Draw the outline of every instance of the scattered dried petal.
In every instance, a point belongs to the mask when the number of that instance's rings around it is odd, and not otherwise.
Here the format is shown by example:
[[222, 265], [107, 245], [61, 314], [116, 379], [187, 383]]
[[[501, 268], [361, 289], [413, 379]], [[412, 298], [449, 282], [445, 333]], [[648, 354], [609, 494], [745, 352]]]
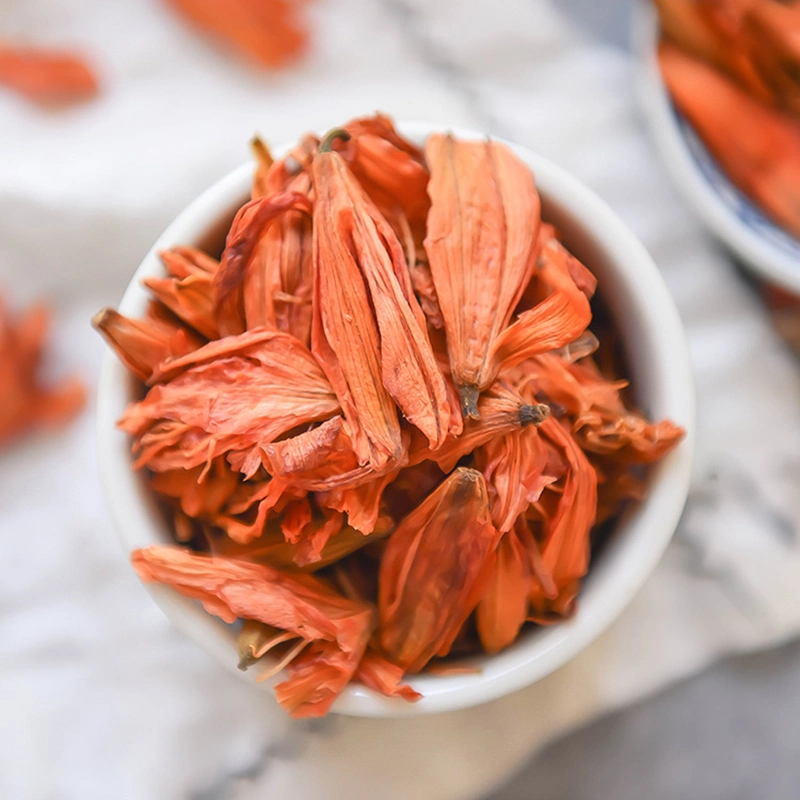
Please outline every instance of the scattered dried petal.
[[196, 26], [237, 49], [247, 58], [260, 66], [274, 69], [284, 67], [299, 58], [307, 47], [308, 34], [301, 16], [302, 4], [291, 0], [227, 0], [224, 4], [214, 0], [166, 0], [172, 7], [186, 17]]
[[44, 306], [35, 306], [15, 319], [9, 313], [0, 299], [0, 444], [28, 431], [40, 427], [60, 426], [68, 422], [85, 407], [87, 393], [78, 378], [69, 378], [54, 387], [44, 387], [40, 382], [38, 374], [49, 325], [49, 313]]
[[2, 45], [0, 49], [0, 83], [34, 102], [45, 105], [81, 102], [92, 98], [98, 93], [98, 81], [93, 71], [84, 59], [70, 53], [8, 45]]

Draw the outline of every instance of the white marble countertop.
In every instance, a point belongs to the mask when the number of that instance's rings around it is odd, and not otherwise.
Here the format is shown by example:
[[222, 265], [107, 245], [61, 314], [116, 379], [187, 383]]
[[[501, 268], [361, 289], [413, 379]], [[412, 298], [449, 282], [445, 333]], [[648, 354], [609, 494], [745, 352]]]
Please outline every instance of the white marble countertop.
[[[105, 95], [96, 103], [48, 115], [0, 95], [3, 148], [0, 176], [0, 285], [20, 303], [43, 293], [58, 307], [53, 369], [75, 367], [93, 382], [103, 347], [87, 324], [96, 308], [116, 302], [133, 269], [160, 230], [189, 199], [246, 157], [246, 143], [255, 128], [275, 143], [377, 108], [401, 117], [466, 125], [515, 139], [558, 161], [602, 195], [645, 242], [662, 269], [686, 324], [698, 380], [700, 437], [693, 492], [681, 529], [654, 577], [612, 629], [575, 661], [535, 687], [473, 711], [393, 723], [335, 718], [301, 724], [286, 721], [269, 698], [222, 671], [168, 625], [138, 584], [113, 537], [96, 478], [91, 411], [60, 436], [33, 438], [0, 455], [0, 798], [311, 798], [454, 798], [483, 797], [552, 739], [699, 671], [724, 655], [774, 645], [800, 632], [800, 502], [796, 488], [800, 467], [800, 370], [772, 331], [758, 302], [680, 202], [658, 161], [638, 114], [631, 85], [633, 65], [622, 48], [625, 4], [551, 0], [320, 0], [311, 6], [316, 44], [308, 60], [292, 72], [266, 78], [217, 52], [178, 23], [158, 1], [112, 5], [98, 0], [14, 0], [4, 14], [8, 34], [83, 45], [103, 70]], [[637, 741], [669, 754], [661, 795], [654, 780], [645, 785], [653, 797], [685, 796], [668, 777], [684, 767], [688, 753], [657, 738], [666, 705], [679, 703], [688, 719], [699, 704], [723, 720], [724, 691], [737, 692], [735, 666], [713, 692], [705, 678], [594, 725], [553, 746], [495, 798], [540, 797], [606, 796], [637, 797]], [[703, 797], [751, 797], [722, 790]], [[745, 724], [770, 726], [766, 714]], [[664, 737], [684, 731], [676, 721]]]

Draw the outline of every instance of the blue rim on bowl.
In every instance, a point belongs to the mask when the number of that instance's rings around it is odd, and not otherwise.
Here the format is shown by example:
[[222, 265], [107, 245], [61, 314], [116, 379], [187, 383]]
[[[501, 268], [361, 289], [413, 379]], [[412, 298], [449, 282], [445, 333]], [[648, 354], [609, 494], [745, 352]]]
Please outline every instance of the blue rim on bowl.
[[632, 31], [632, 44], [639, 60], [637, 90], [654, 140], [666, 165], [679, 189], [711, 232], [761, 278], [796, 293], [800, 293], [800, 241], [774, 223], [746, 196], [725, 175], [686, 119], [676, 110], [661, 75], [657, 58], [659, 31], [657, 14], [650, 0], [641, 0], [635, 7]]

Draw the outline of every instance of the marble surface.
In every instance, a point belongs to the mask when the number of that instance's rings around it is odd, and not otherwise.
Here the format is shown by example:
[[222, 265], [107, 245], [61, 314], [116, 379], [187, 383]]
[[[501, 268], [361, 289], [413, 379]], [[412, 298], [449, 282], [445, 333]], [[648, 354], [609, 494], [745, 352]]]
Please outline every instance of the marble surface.
[[609, 715], [545, 748], [513, 779], [485, 800], [596, 800], [603, 797], [618, 800], [673, 800], [677, 798], [700, 798], [708, 800], [796, 800], [800, 783], [800, 739], [797, 734], [797, 721], [800, 714], [800, 645], [796, 642], [778, 649], [730, 659], [637, 705]]
[[[0, 455], [0, 797], [23, 798], [390, 798], [464, 798], [485, 796], [553, 739], [701, 669], [726, 654], [775, 645], [800, 631], [800, 502], [796, 488], [800, 472], [800, 373], [755, 298], [680, 202], [652, 149], [636, 109], [629, 56], [618, 47], [623, 8], [609, 3], [607, 17], [585, 0], [495, 0], [327, 0], [312, 6], [317, 43], [309, 59], [294, 71], [273, 77], [257, 75], [185, 30], [156, 0], [121, 5], [92, 0], [13, 0], [3, 14], [9, 35], [82, 44], [103, 70], [105, 94], [96, 104], [47, 115], [0, 95], [0, 128], [4, 133], [0, 190], [0, 284], [20, 303], [40, 293], [52, 298], [58, 311], [52, 370], [78, 369], [93, 382], [103, 349], [86, 322], [99, 306], [115, 302], [142, 254], [171, 217], [202, 188], [247, 157], [245, 145], [255, 128], [275, 143], [379, 107], [399, 117], [467, 125], [512, 138], [554, 159], [599, 192], [647, 244], [663, 271], [686, 323], [698, 382], [700, 437], [693, 492], [677, 537], [653, 578], [609, 632], [566, 668], [519, 694], [468, 712], [390, 723], [333, 717], [319, 722], [288, 723], [265, 695], [223, 672], [169, 626], [137, 583], [115, 543], [97, 486], [91, 410], [63, 435], [31, 439]], [[505, 798], [521, 797], [546, 762], [540, 759], [504, 788]], [[553, 796], [580, 796], [577, 784], [553, 783]]]

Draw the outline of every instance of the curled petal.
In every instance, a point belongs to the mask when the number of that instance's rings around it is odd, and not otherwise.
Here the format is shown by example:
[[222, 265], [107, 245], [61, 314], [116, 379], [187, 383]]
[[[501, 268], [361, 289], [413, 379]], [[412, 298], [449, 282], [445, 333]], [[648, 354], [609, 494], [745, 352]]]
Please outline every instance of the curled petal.
[[[285, 540], [282, 533], [268, 528], [261, 536], [242, 543], [234, 541], [228, 537], [213, 536], [210, 543], [212, 553], [230, 558], [260, 562], [281, 570], [308, 573], [315, 572], [331, 565], [391, 532], [392, 526], [384, 526], [367, 536], [347, 525], [342, 526], [336, 531], [331, 530], [333, 518], [326, 518], [328, 529], [316, 528], [319, 535], [299, 544], [291, 544]], [[323, 535], [326, 539], [320, 545], [319, 540]]]
[[289, 665], [289, 678], [275, 686], [276, 698], [281, 706], [294, 718], [320, 717], [326, 714], [335, 700], [354, 676], [369, 637], [369, 630], [365, 628], [365, 633], [359, 651], [345, 651], [328, 642], [315, 642]]
[[144, 400], [129, 406], [120, 422], [121, 428], [136, 437], [135, 447], [139, 454], [137, 464], [158, 471], [209, 464], [213, 458], [234, 451], [254, 452], [257, 458], [265, 445], [298, 425], [327, 418], [338, 409], [338, 402], [310, 353], [293, 336], [270, 331], [270, 336], [245, 350], [241, 355], [206, 361], [203, 353], [192, 354], [197, 365], [188, 367], [169, 382], [152, 387]]
[[535, 426], [528, 427], [491, 440], [476, 452], [476, 465], [482, 472], [487, 483], [494, 525], [502, 534], [510, 531], [518, 517], [532, 502], [536, 502], [545, 486], [553, 481], [544, 472], [547, 461], [547, 450]]
[[138, 378], [146, 382], [150, 380], [160, 364], [170, 359], [177, 358], [198, 349], [203, 343], [203, 339], [180, 324], [176, 324], [153, 318], [134, 320], [126, 317], [111, 309], [105, 308], [92, 319], [93, 326], [100, 332], [128, 369]]
[[177, 469], [154, 474], [149, 484], [155, 491], [164, 496], [177, 499], [183, 512], [190, 518], [207, 518], [218, 514], [235, 493], [240, 484], [240, 477], [229, 468], [224, 458], [220, 456], [213, 460], [210, 469], [206, 470], [202, 465], [191, 469]]
[[160, 302], [180, 319], [207, 339], [217, 339], [220, 333], [214, 316], [213, 306], [214, 300], [213, 294], [212, 276], [206, 273], [198, 273], [181, 279], [173, 278], [146, 278], [143, 283]]
[[163, 251], [159, 254], [170, 276], [179, 279], [202, 275], [213, 276], [219, 268], [219, 261], [194, 247], [179, 246], [168, 250]]
[[262, 564], [194, 553], [181, 548], [156, 546], [134, 551], [131, 558], [134, 568], [145, 583], [155, 582], [167, 585], [184, 596], [201, 601], [208, 612], [231, 624], [238, 618], [255, 620], [278, 629], [292, 632], [301, 638], [333, 642], [344, 652], [360, 657], [365, 645], [364, 634], [369, 635], [373, 620], [373, 611], [369, 605], [342, 597], [325, 583], [310, 575], [288, 574]]
[[531, 360], [528, 380], [542, 393], [565, 409], [573, 421], [573, 435], [585, 451], [602, 455], [613, 455], [616, 461], [623, 464], [645, 464], [655, 462], [676, 446], [685, 433], [681, 428], [668, 420], [651, 423], [638, 413], [627, 408], [620, 393], [628, 384], [624, 381], [612, 381], [603, 377], [590, 358], [571, 363], [556, 355], [546, 354]]
[[519, 315], [516, 321], [499, 335], [493, 344], [492, 353], [494, 376], [501, 368], [510, 368], [533, 356], [566, 346], [583, 334], [592, 319], [591, 309], [586, 295], [577, 287], [568, 270], [559, 268], [549, 262], [545, 262], [538, 278], [551, 287], [553, 291], [544, 301]]
[[355, 673], [354, 680], [359, 681], [365, 686], [386, 696], [395, 697], [400, 697], [409, 702], [415, 702], [423, 696], [409, 686], [402, 683], [404, 672], [401, 667], [397, 666], [373, 651], [368, 649], [362, 658]]
[[476, 614], [477, 629], [483, 646], [488, 653], [496, 653], [513, 642], [517, 636], [528, 615], [528, 598], [532, 577], [529, 557], [514, 528], [500, 539], [494, 566], [485, 591], [477, 607]]
[[268, 330], [256, 330], [247, 332], [238, 336], [231, 336], [209, 342], [178, 356], [170, 356], [160, 363], [153, 373], [150, 383], [159, 383], [168, 382], [187, 369], [204, 364], [210, 363], [218, 359], [235, 356], [259, 358], [263, 344], [276, 338], [275, 332]]
[[543, 567], [552, 579], [560, 594], [554, 599], [547, 597], [537, 584], [532, 587], [531, 601], [535, 620], [545, 622], [553, 616], [564, 617], [572, 614], [580, 582], [588, 567], [590, 548], [589, 533], [594, 522], [597, 503], [597, 479], [595, 471], [573, 438], [560, 422], [551, 417], [540, 426], [540, 432], [566, 461], [567, 467], [561, 494], [555, 513], [544, 521], [542, 556]]
[[236, 215], [229, 231], [219, 268], [214, 277], [214, 315], [222, 336], [242, 333], [247, 329], [245, 302], [245, 279], [261, 238], [272, 224], [284, 214], [292, 210], [310, 213], [311, 205], [308, 197], [297, 192], [284, 191], [279, 194], [255, 199], [244, 205]]
[[365, 535], [371, 534], [375, 529], [378, 523], [381, 509], [381, 503], [384, 490], [396, 477], [400, 470], [393, 470], [377, 476], [356, 486], [336, 488], [324, 493], [319, 493], [320, 502], [327, 507], [347, 514], [348, 524], [360, 531]]

